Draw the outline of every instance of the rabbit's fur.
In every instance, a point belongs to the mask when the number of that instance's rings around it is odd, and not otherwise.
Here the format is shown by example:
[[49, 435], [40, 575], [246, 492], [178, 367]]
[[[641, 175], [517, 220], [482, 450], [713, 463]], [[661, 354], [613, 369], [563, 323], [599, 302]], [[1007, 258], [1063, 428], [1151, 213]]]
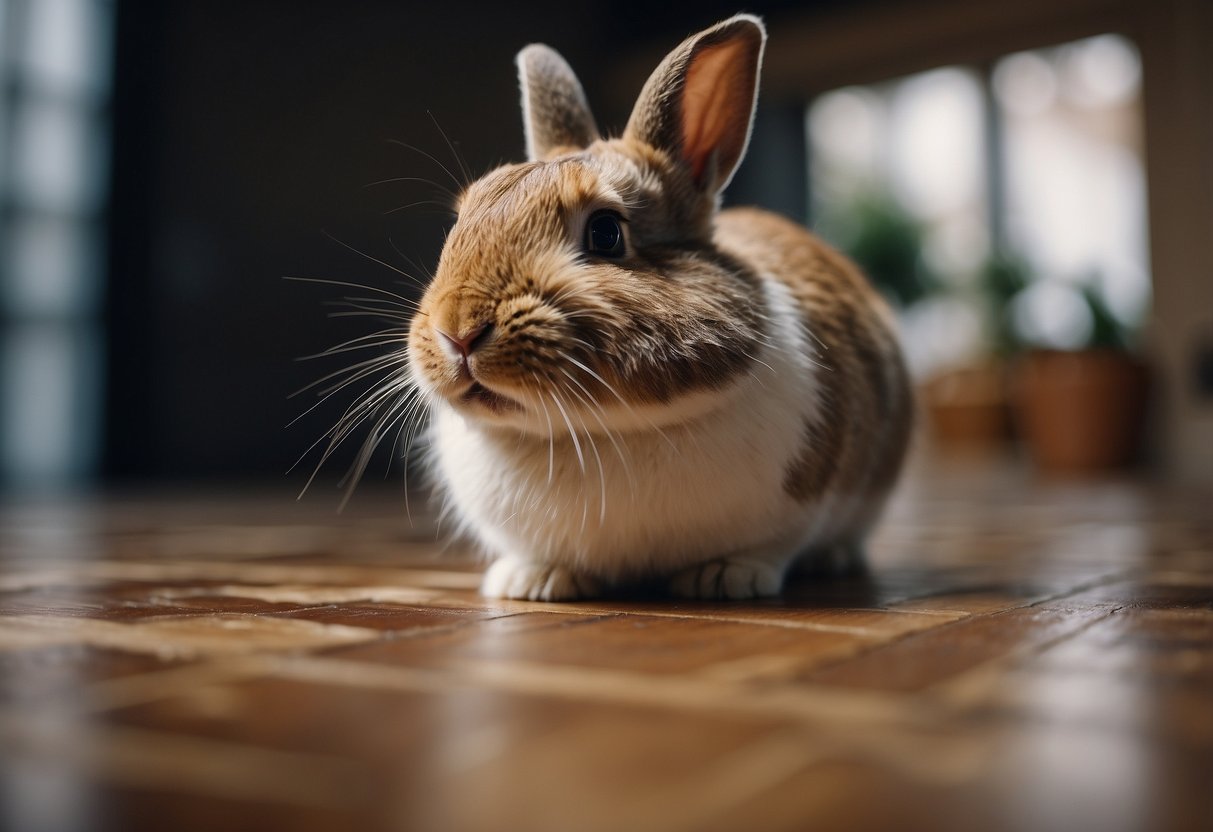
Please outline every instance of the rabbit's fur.
[[[666, 579], [674, 593], [703, 599], [775, 595], [795, 558], [858, 553], [897, 476], [911, 430], [911, 393], [889, 310], [851, 263], [791, 221], [756, 209], [718, 211], [719, 195], [745, 153], [766, 32], [757, 18], [740, 14], [686, 40], [652, 73], [621, 138], [601, 139], [579, 84], [563, 58], [545, 46], [529, 46], [518, 55], [529, 162], [497, 168], [469, 186], [459, 199], [458, 216], [409, 334], [410, 370], [431, 407], [432, 467], [461, 525], [493, 558], [482, 587], [489, 596], [553, 600], [590, 596], [618, 584]], [[590, 242], [586, 223], [604, 213], [618, 219], [601, 240], [622, 228], [623, 240], [610, 255]]]

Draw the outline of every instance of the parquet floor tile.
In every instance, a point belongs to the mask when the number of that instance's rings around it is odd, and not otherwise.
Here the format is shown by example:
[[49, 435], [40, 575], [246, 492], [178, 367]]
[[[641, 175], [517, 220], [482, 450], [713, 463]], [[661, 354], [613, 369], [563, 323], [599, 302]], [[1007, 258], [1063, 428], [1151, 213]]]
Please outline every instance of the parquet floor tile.
[[696, 604], [647, 594], [561, 605], [487, 600], [477, 594], [480, 566], [465, 544], [436, 542], [433, 518], [414, 501], [411, 525], [399, 497], [364, 494], [347, 515], [271, 495], [113, 497], [5, 505], [0, 525], [0, 828], [16, 830], [553, 830], [1207, 830], [1213, 828], [1213, 493], [1129, 482], [1037, 482], [1013, 463], [917, 470], [894, 503], [874, 543], [869, 570], [856, 575], [798, 575], [779, 600]]

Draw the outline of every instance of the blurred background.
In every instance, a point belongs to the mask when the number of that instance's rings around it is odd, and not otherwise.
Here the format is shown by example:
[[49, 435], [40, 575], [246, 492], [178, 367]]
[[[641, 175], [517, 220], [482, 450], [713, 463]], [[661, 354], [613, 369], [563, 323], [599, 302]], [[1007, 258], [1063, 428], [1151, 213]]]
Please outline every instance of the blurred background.
[[[446, 189], [524, 152], [512, 56], [526, 43], [543, 40], [561, 50], [582, 78], [601, 126], [618, 131], [647, 72], [681, 37], [743, 8], [723, 3], [508, 4], [185, 0], [0, 0], [0, 482], [7, 493], [233, 482], [301, 489], [325, 445], [308, 450], [355, 398], [357, 384], [310, 410], [324, 384], [291, 398], [292, 392], [375, 352], [297, 360], [384, 326], [334, 303], [374, 292], [283, 278], [339, 281], [413, 295], [435, 260], [451, 218]], [[1213, 478], [1213, 49], [1213, 5], [1201, 0], [801, 0], [746, 4], [766, 18], [770, 34], [756, 134], [727, 201], [762, 204], [806, 221], [861, 262], [899, 309], [910, 361], [923, 394], [925, 432], [937, 446], [1022, 456], [1045, 470], [1090, 471], [1131, 464], [1152, 475], [1181, 479]], [[326, 487], [340, 479], [364, 435], [358, 432], [321, 468]], [[396, 478], [400, 449], [390, 430], [368, 476]]]

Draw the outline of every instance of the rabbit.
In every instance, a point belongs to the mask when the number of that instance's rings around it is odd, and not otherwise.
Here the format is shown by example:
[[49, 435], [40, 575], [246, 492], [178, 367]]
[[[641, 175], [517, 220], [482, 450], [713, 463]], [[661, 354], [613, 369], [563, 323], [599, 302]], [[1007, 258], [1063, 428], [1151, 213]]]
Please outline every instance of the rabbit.
[[496, 168], [468, 186], [457, 199], [457, 215], [407, 337], [408, 368], [430, 412], [428, 464], [462, 530], [477, 541], [491, 559], [480, 588], [485, 597], [557, 601], [589, 598], [637, 584], [663, 586], [675, 597], [721, 600], [776, 596], [796, 560], [858, 556], [899, 473], [911, 430], [912, 397], [891, 311], [853, 264], [793, 221], [755, 208], [720, 209], [720, 197], [748, 146], [766, 32], [761, 19], [742, 13], [681, 42], [649, 77], [620, 138], [601, 138], [576, 75], [560, 55], [544, 45], [528, 45], [517, 55], [528, 161]]

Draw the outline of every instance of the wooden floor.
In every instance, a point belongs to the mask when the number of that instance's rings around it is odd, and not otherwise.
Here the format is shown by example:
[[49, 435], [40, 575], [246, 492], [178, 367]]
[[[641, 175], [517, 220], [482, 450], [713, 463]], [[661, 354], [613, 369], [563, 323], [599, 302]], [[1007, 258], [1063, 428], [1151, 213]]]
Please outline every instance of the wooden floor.
[[173, 498], [9, 505], [4, 509], [0, 613], [0, 827], [8, 830], [630, 830], [1213, 830], [1213, 494], [1119, 483], [1041, 484], [1013, 465], [922, 468], [913, 475], [875, 543], [869, 575], [802, 579], [777, 603], [691, 604], [655, 599], [560, 605], [486, 601], [476, 596], [477, 570], [458, 545], [440, 553], [427, 520], [410, 527], [398, 498], [363, 493], [340, 518], [329, 494], [298, 506], [285, 496], [229, 495], [220, 501]]

